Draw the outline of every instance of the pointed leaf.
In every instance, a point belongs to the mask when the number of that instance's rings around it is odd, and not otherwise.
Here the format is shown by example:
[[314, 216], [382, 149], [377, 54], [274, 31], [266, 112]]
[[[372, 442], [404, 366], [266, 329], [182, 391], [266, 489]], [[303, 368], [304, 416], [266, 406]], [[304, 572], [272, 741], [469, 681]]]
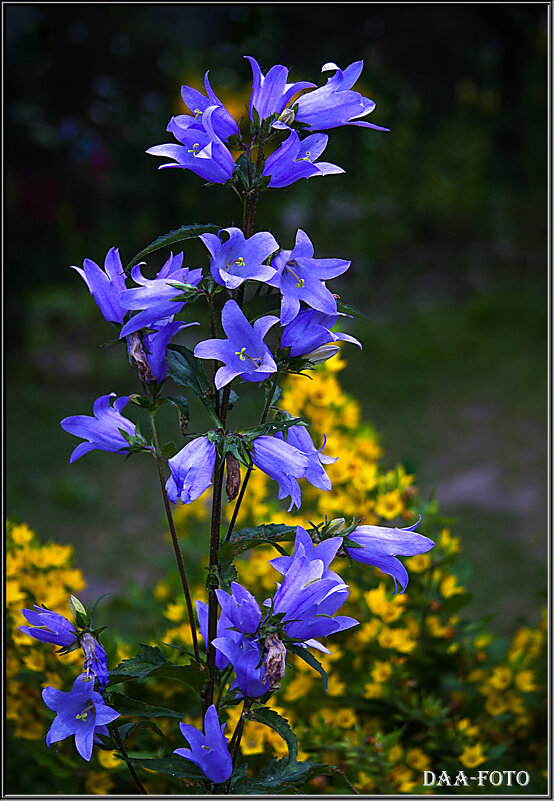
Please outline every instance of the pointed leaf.
[[131, 698], [121, 693], [115, 692], [109, 693], [109, 705], [114, 707], [121, 715], [133, 717], [142, 717], [146, 718], [157, 717], [168, 717], [181, 719], [184, 717], [183, 713], [169, 708], [149, 704], [143, 701]]
[[129, 679], [137, 678], [140, 682], [149, 675], [159, 666], [164, 664], [168, 661], [159, 648], [140, 644], [141, 653], [133, 658], [125, 659], [110, 672], [110, 685]]
[[293, 644], [288, 644], [287, 648], [301, 658], [321, 675], [323, 681], [325, 692], [328, 688], [328, 678], [325, 669], [307, 648], [301, 648], [300, 646]]
[[267, 707], [259, 707], [261, 708], [251, 709], [248, 715], [249, 719], [263, 724], [273, 729], [285, 740], [288, 750], [288, 757], [287, 764], [291, 762], [295, 764], [298, 753], [298, 741], [287, 720], [273, 710]]
[[217, 234], [222, 227], [214, 224], [194, 224], [190, 225], [186, 225], [159, 237], [141, 251], [129, 262], [125, 268], [125, 273], [129, 273], [132, 267], [143, 258], [160, 249], [188, 239], [195, 238], [205, 233], [212, 233]]

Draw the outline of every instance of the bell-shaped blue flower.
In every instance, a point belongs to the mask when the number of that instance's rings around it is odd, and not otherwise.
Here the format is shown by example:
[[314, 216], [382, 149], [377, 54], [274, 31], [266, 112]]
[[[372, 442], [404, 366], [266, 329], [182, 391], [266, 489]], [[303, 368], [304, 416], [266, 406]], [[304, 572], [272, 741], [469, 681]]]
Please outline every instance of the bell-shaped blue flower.
[[181, 330], [190, 326], [200, 324], [195, 322], [189, 323], [180, 322], [165, 319], [159, 322], [154, 326], [152, 331], [143, 335], [142, 340], [151, 374], [156, 382], [160, 383], [168, 376], [166, 359], [167, 347], [172, 338]]
[[[212, 276], [217, 283], [230, 289], [234, 289], [247, 280], [254, 280], [263, 281], [275, 275], [275, 269], [263, 263], [270, 255], [278, 250], [279, 246], [272, 234], [268, 232], [259, 232], [246, 239], [242, 231], [234, 227], [219, 230], [218, 235], [210, 234], [202, 234], [200, 238], [209, 251], [211, 256], [210, 268]], [[229, 236], [225, 239], [221, 239], [223, 232]]]
[[164, 144], [151, 147], [146, 152], [152, 155], [166, 157], [172, 159], [177, 163], [169, 163], [161, 165], [159, 169], [174, 167], [190, 170], [206, 180], [215, 183], [224, 183], [232, 177], [235, 166], [233, 156], [216, 131], [217, 126], [212, 121], [213, 115], [219, 122], [220, 116], [219, 106], [210, 106], [202, 112], [202, 122], [204, 131], [189, 127], [185, 128], [171, 121], [168, 127], [181, 144]]
[[231, 582], [231, 594], [221, 589], [216, 589], [216, 596], [224, 614], [231, 622], [232, 626], [242, 633], [249, 634], [255, 633], [261, 620], [262, 613], [258, 604], [254, 596], [245, 588], [237, 582]]
[[212, 479], [216, 456], [216, 446], [206, 437], [198, 437], [185, 445], [177, 454], [168, 460], [171, 474], [166, 483], [166, 489], [169, 500], [175, 504], [180, 499], [182, 503], [188, 504], [200, 497], [212, 483]]
[[327, 147], [328, 137], [324, 134], [312, 134], [301, 141], [296, 131], [291, 131], [288, 138], [266, 159], [262, 175], [271, 177], [267, 186], [271, 188], [281, 188], [289, 185], [302, 178], [308, 178], [320, 175], [345, 173], [343, 169], [336, 165], [326, 162], [315, 162]]
[[17, 627], [23, 632], [41, 641], [50, 643], [64, 647], [69, 647], [76, 642], [76, 630], [73, 624], [61, 615], [45, 608], [35, 605], [34, 610], [22, 609], [22, 614], [32, 626], [23, 626]]
[[[322, 464], [330, 464], [336, 462], [338, 457], [331, 457], [322, 453], [326, 440], [320, 449], [316, 448], [311, 438], [306, 426], [296, 425], [288, 428], [286, 443], [292, 446], [308, 457], [308, 464], [303, 477], [307, 480], [314, 486], [322, 490], [329, 491], [332, 489], [331, 482], [324, 469]], [[277, 432], [275, 436], [280, 439], [284, 440], [284, 436], [282, 432]]]
[[232, 759], [228, 749], [227, 740], [224, 734], [226, 724], [219, 724], [218, 713], [213, 703], [207, 710], [204, 719], [204, 733], [200, 732], [197, 728], [189, 724], [180, 723], [180, 729], [183, 736], [191, 748], [177, 748], [174, 753], [196, 764], [210, 781], [220, 784], [226, 781], [231, 776], [233, 769]]
[[118, 249], [112, 247], [106, 254], [103, 271], [93, 260], [85, 259], [83, 263], [83, 268], [72, 266], [81, 276], [87, 285], [103, 316], [108, 322], [117, 323], [122, 323], [127, 310], [121, 304], [119, 300], [119, 293], [126, 288], [125, 276]]
[[424, 553], [434, 547], [434, 542], [429, 538], [414, 531], [421, 520], [421, 516], [417, 523], [405, 528], [393, 528], [370, 525], [360, 525], [347, 537], [361, 547], [345, 547], [351, 559], [377, 567], [383, 572], [392, 576], [395, 583], [395, 593], [397, 589], [397, 582], [401, 583], [401, 592], [405, 591], [409, 578], [405, 567], [395, 555], [411, 556]]
[[181, 311], [185, 305], [185, 301], [177, 301], [173, 299], [182, 294], [182, 290], [174, 286], [174, 282], [186, 283], [196, 287], [202, 277], [202, 272], [200, 268], [191, 270], [182, 266], [183, 254], [171, 255], [154, 279], [143, 278], [139, 265], [135, 265], [131, 271], [131, 275], [134, 281], [141, 286], [124, 290], [120, 295], [120, 302], [127, 309], [138, 310], [123, 327], [120, 333], [120, 339], [143, 328], [156, 326], [171, 321], [174, 315]]
[[107, 724], [119, 717], [119, 712], [106, 705], [100, 693], [94, 690], [94, 680], [85, 674], [81, 674], [75, 681], [71, 692], [64, 692], [51, 687], [46, 687], [42, 692], [42, 697], [46, 705], [57, 713], [56, 717], [46, 737], [47, 746], [65, 739], [70, 736], [75, 735], [75, 745], [79, 754], [86, 760], [90, 762], [95, 736], [99, 734], [108, 735]]
[[[242, 633], [232, 630], [233, 623], [222, 610], [217, 622], [217, 638], [223, 637], [235, 642], [240, 642], [242, 638]], [[198, 618], [200, 634], [203, 639], [205, 644], [208, 642], [208, 606], [204, 601], [196, 600], [195, 607]], [[221, 651], [216, 651], [216, 668], [223, 671], [229, 664], [229, 660]]]
[[282, 326], [287, 325], [299, 314], [301, 302], [328, 315], [337, 315], [336, 300], [323, 281], [333, 278], [345, 272], [350, 265], [349, 261], [334, 258], [320, 259], [313, 258], [314, 249], [310, 239], [305, 232], [299, 229], [296, 236], [295, 247], [291, 250], [283, 250], [273, 259], [271, 265], [277, 272], [275, 276], [267, 281], [268, 284], [279, 288], [282, 296], [280, 318]]
[[322, 68], [322, 72], [334, 70], [334, 75], [328, 79], [325, 85], [301, 96], [295, 104], [295, 121], [306, 124], [312, 130], [325, 130], [345, 125], [355, 125], [385, 131], [389, 129], [378, 126], [361, 119], [369, 114], [375, 107], [375, 102], [350, 89], [361, 74], [363, 66], [363, 60], [351, 64], [343, 71], [335, 64], [331, 62], [325, 64]]
[[243, 695], [250, 698], [258, 698], [266, 693], [270, 688], [270, 680], [266, 675], [266, 668], [263, 660], [259, 641], [244, 637], [238, 642], [226, 636], [213, 639], [213, 646], [227, 658], [234, 668], [236, 679], [229, 689], [238, 688]]
[[282, 348], [290, 347], [290, 357], [296, 357], [306, 355], [326, 344], [341, 341], [350, 342], [362, 347], [361, 343], [353, 337], [344, 333], [330, 331], [336, 323], [339, 316], [349, 316], [338, 313], [333, 315], [320, 312], [313, 309], [301, 309], [297, 316], [283, 328], [280, 344]]
[[279, 320], [274, 315], [267, 315], [256, 320], [252, 327], [235, 300], [228, 300], [223, 308], [221, 322], [228, 339], [210, 339], [199, 343], [194, 350], [194, 356], [204, 359], [215, 359], [225, 363], [215, 373], [215, 385], [218, 390], [238, 376], [248, 382], [261, 382], [277, 371], [277, 366], [268, 347], [263, 340], [268, 331]]
[[86, 632], [80, 636], [80, 643], [85, 655], [84, 666], [86, 670], [86, 676], [92, 672], [97, 678], [101, 693], [105, 688], [109, 681], [109, 673], [107, 665], [107, 657], [104, 649], [92, 634]]
[[262, 121], [274, 114], [280, 115], [284, 108], [297, 93], [305, 89], [314, 87], [314, 83], [303, 81], [287, 84], [288, 69], [281, 65], [274, 65], [264, 76], [257, 62], [253, 57], [245, 56], [251, 64], [253, 75], [253, 87], [249, 107], [250, 118], [253, 119], [254, 108]]
[[288, 443], [276, 437], [268, 436], [260, 436], [254, 440], [252, 448], [252, 456], [255, 466], [261, 470], [278, 483], [279, 487], [278, 499], [282, 499], [290, 495], [291, 500], [288, 510], [289, 511], [295, 506], [299, 509], [301, 502], [301, 492], [297, 479], [304, 477], [310, 465], [309, 457]]
[[204, 112], [211, 107], [217, 108], [211, 116], [211, 123], [215, 133], [225, 142], [229, 136], [238, 134], [238, 128], [237, 124], [232, 116], [212, 90], [208, 76], [210, 72], [206, 72], [204, 80], [206, 95], [194, 88], [186, 85], [181, 86], [181, 95], [185, 104], [193, 115], [180, 115], [173, 117], [166, 129], [172, 132], [180, 141], [182, 133], [187, 130], [195, 130], [206, 131], [203, 120]]
[[270, 560], [270, 564], [281, 574], [286, 575], [296, 558], [305, 557], [310, 562], [316, 560], [322, 562], [323, 566], [323, 570], [321, 574], [322, 578], [332, 578], [338, 581], [342, 580], [337, 574], [330, 570], [330, 565], [334, 558], [341, 544], [341, 537], [336, 537], [328, 538], [315, 545], [306, 530], [300, 526], [297, 526], [293, 554], [292, 556], [280, 556]]
[[121, 411], [128, 402], [128, 397], [123, 396], [115, 400], [112, 408], [110, 404], [110, 398], [115, 397], [115, 392], [100, 397], [93, 403], [93, 412], [94, 416], [78, 415], [68, 417], [62, 420], [60, 424], [65, 431], [73, 435], [83, 438], [88, 441], [79, 444], [72, 453], [70, 459], [71, 463], [88, 452], [95, 449], [111, 452], [129, 453], [129, 443], [121, 433], [121, 428], [131, 436], [136, 436], [136, 425], [122, 415]]

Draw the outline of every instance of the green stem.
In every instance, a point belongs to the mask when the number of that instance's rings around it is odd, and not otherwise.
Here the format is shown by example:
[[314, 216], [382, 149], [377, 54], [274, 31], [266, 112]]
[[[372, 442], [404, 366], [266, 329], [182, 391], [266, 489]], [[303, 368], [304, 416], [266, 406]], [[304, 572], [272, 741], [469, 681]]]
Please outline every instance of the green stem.
[[170, 504], [165, 486], [166, 479], [164, 475], [162, 458], [154, 419], [154, 415], [150, 412], [150, 419], [161, 490], [163, 498], [166, 515], [169, 527], [178, 568], [185, 597], [196, 662], [201, 663], [199, 651], [191, 596], [174, 523]]
[[137, 787], [139, 794], [148, 794], [148, 793], [139, 778], [132, 764], [128, 760], [128, 755], [127, 751], [116, 726], [112, 724], [109, 724], [109, 728], [113, 736], [117, 743], [119, 751], [120, 751], [125, 761], [129, 771]]
[[233, 772], [235, 767], [240, 748], [240, 744], [244, 728], [246, 714], [248, 713], [253, 702], [251, 699], [245, 699], [241, 715], [234, 732], [229, 745], [229, 750], [232, 756]]
[[[211, 334], [212, 338], [216, 338], [216, 331], [214, 311], [213, 304], [213, 298], [211, 294], [207, 295], [208, 302], [210, 322], [210, 326]], [[215, 400], [215, 413], [218, 418], [219, 416], [219, 394], [216, 389]], [[218, 368], [218, 364], [216, 360], [213, 361], [214, 377]]]

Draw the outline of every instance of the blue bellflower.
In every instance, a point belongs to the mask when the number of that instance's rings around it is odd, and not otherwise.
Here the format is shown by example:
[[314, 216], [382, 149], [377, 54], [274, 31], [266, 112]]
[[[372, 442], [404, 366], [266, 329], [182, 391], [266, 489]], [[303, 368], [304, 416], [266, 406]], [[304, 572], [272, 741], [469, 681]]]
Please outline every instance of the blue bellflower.
[[76, 266], [72, 266], [81, 276], [87, 285], [102, 314], [107, 321], [113, 323], [122, 323], [127, 310], [121, 304], [119, 300], [119, 293], [126, 288], [125, 276], [118, 249], [112, 247], [105, 256], [104, 271], [93, 261], [89, 259], [84, 260], [82, 269]]
[[85, 655], [84, 667], [86, 671], [87, 676], [92, 672], [97, 678], [101, 693], [109, 683], [109, 673], [107, 665], [107, 657], [104, 649], [92, 634], [86, 632], [80, 636], [80, 643]]
[[119, 430], [122, 429], [132, 436], [136, 436], [136, 425], [122, 415], [121, 411], [128, 402], [128, 397], [123, 396], [115, 400], [112, 408], [110, 404], [110, 398], [115, 396], [115, 392], [99, 397], [93, 404], [93, 416], [75, 415], [63, 419], [60, 424], [65, 431], [75, 436], [80, 437], [88, 441], [79, 444], [73, 451], [70, 458], [70, 464], [88, 452], [95, 449], [111, 452], [129, 453], [129, 444]]
[[262, 614], [259, 606], [254, 596], [245, 588], [237, 582], [231, 582], [231, 594], [221, 589], [216, 589], [216, 596], [224, 614], [231, 622], [232, 626], [242, 633], [247, 634], [252, 634], [256, 632], [261, 619]]
[[22, 614], [32, 626], [23, 626], [17, 627], [23, 632], [41, 641], [50, 643], [64, 647], [69, 647], [76, 642], [76, 630], [72, 623], [59, 614], [42, 607], [35, 605], [34, 610], [22, 609]]
[[290, 495], [291, 501], [287, 511], [290, 511], [295, 505], [298, 509], [301, 504], [301, 492], [297, 479], [304, 477], [310, 466], [310, 458], [282, 439], [270, 436], [259, 436], [253, 442], [252, 458], [255, 465], [257, 467], [278, 483], [279, 487], [278, 499], [282, 499]]
[[189, 130], [197, 130], [206, 132], [203, 119], [204, 112], [211, 107], [217, 108], [211, 115], [211, 124], [216, 134], [221, 140], [226, 141], [230, 135], [238, 135], [238, 125], [232, 116], [212, 90], [208, 76], [210, 72], [206, 72], [204, 80], [206, 95], [194, 88], [186, 85], [181, 86], [181, 95], [185, 104], [193, 115], [180, 115], [173, 117], [168, 126], [167, 130], [175, 134], [176, 138], [180, 139], [179, 133]]
[[118, 718], [120, 713], [106, 705], [100, 693], [94, 691], [94, 680], [82, 673], [75, 681], [71, 692], [64, 692], [51, 687], [46, 687], [42, 692], [42, 697], [46, 705], [57, 713], [56, 717], [46, 736], [46, 742], [47, 746], [65, 739], [70, 736], [75, 735], [75, 745], [79, 753], [85, 760], [90, 761], [95, 740], [95, 736], [99, 734], [108, 735], [107, 724]]
[[377, 567], [383, 572], [392, 576], [395, 583], [395, 593], [397, 590], [397, 580], [400, 584], [401, 592], [405, 591], [409, 579], [408, 574], [403, 564], [395, 557], [396, 555], [411, 556], [424, 553], [434, 547], [434, 542], [429, 538], [414, 531], [421, 520], [421, 516], [417, 523], [405, 528], [393, 528], [370, 525], [360, 525], [347, 537], [362, 547], [356, 548], [346, 547], [349, 556], [354, 560]]
[[203, 130], [189, 127], [185, 128], [172, 120], [167, 127], [181, 144], [164, 144], [154, 146], [145, 151], [149, 154], [173, 159], [176, 163], [169, 163], [161, 165], [159, 169], [175, 167], [185, 169], [189, 169], [205, 180], [220, 184], [224, 183], [232, 177], [235, 165], [233, 156], [217, 132], [221, 117], [220, 106], [209, 106], [202, 113], [202, 122]]
[[362, 348], [361, 342], [348, 334], [330, 331], [336, 323], [340, 313], [332, 315], [323, 313], [312, 309], [301, 309], [297, 316], [287, 325], [283, 329], [280, 344], [281, 348], [290, 347], [290, 357], [296, 357], [309, 354], [324, 345], [338, 341], [352, 342]]
[[261, 646], [257, 640], [244, 637], [238, 642], [226, 636], [214, 639], [212, 644], [218, 651], [226, 657], [233, 666], [236, 678], [230, 689], [238, 688], [243, 695], [250, 698], [258, 698], [266, 693], [270, 688], [270, 679], [266, 677], [266, 668], [262, 658]]
[[274, 114], [279, 115], [297, 93], [308, 88], [314, 88], [314, 83], [303, 81], [287, 84], [288, 69], [281, 65], [274, 65], [264, 77], [257, 62], [253, 57], [245, 56], [251, 64], [253, 75], [253, 88], [249, 106], [250, 118], [252, 118], [254, 108], [262, 121]]
[[156, 382], [160, 383], [168, 376], [166, 359], [167, 347], [172, 338], [181, 330], [190, 326], [200, 324], [198, 323], [187, 323], [169, 320], [171, 321], [161, 321], [154, 326], [152, 326], [153, 330], [143, 336], [142, 341], [146, 352], [147, 360], [152, 376]]
[[305, 232], [299, 229], [296, 235], [295, 247], [291, 250], [283, 250], [274, 258], [271, 265], [277, 272], [275, 276], [267, 281], [268, 284], [279, 288], [282, 296], [280, 317], [281, 325], [287, 325], [299, 314], [301, 302], [328, 315], [337, 315], [336, 300], [331, 292], [326, 288], [324, 280], [338, 276], [345, 272], [350, 265], [350, 261], [335, 258], [319, 259], [313, 258], [314, 249], [310, 239]]
[[[336, 462], [338, 457], [332, 457], [325, 455], [321, 452], [325, 446], [326, 438], [324, 438], [324, 445], [319, 449], [316, 448], [311, 438], [306, 426], [299, 425], [288, 427], [286, 443], [292, 446], [308, 457], [308, 464], [303, 477], [307, 480], [314, 486], [322, 490], [329, 491], [332, 489], [331, 482], [324, 469], [322, 464], [330, 464]], [[284, 440], [284, 436], [282, 432], [276, 432], [276, 438]]]
[[[210, 270], [215, 281], [229, 289], [234, 289], [247, 280], [254, 280], [263, 281], [275, 275], [275, 269], [263, 263], [270, 255], [279, 249], [279, 245], [271, 233], [267, 232], [259, 232], [246, 239], [242, 231], [234, 226], [220, 230], [217, 236], [213, 234], [204, 234], [199, 237], [211, 254]], [[224, 232], [228, 234], [228, 238], [224, 242], [221, 237]]]
[[215, 385], [218, 390], [238, 376], [246, 382], [261, 382], [277, 371], [277, 366], [268, 347], [262, 340], [270, 329], [279, 319], [272, 315], [267, 315], [256, 320], [252, 327], [235, 300], [228, 300], [223, 308], [221, 322], [228, 339], [210, 339], [199, 343], [194, 350], [194, 356], [204, 359], [215, 359], [224, 363], [215, 373]]
[[174, 315], [181, 311], [185, 305], [185, 301], [177, 301], [173, 299], [182, 294], [182, 290], [172, 285], [174, 282], [187, 283], [195, 287], [203, 277], [201, 268], [191, 270], [182, 266], [183, 254], [179, 253], [175, 256], [171, 255], [154, 279], [143, 278], [140, 268], [140, 264], [133, 267], [131, 274], [134, 281], [141, 286], [124, 290], [120, 294], [120, 302], [127, 309], [138, 310], [123, 327], [120, 333], [120, 339], [145, 327], [155, 327], [159, 324], [165, 324], [171, 321]]
[[212, 478], [216, 456], [216, 445], [210, 442], [207, 437], [198, 437], [185, 445], [177, 454], [168, 460], [171, 474], [166, 483], [166, 489], [169, 500], [175, 504], [180, 499], [182, 503], [188, 504], [200, 497], [212, 483]]
[[315, 162], [327, 147], [328, 137], [324, 134], [314, 134], [301, 140], [295, 131], [291, 131], [288, 138], [266, 159], [262, 175], [271, 177], [267, 186], [271, 188], [281, 188], [289, 185], [302, 178], [308, 178], [323, 175], [344, 173], [343, 169], [336, 165], [326, 162]]
[[[216, 632], [218, 638], [225, 638], [234, 642], [240, 642], [242, 635], [241, 633], [232, 629], [233, 623], [222, 611], [218, 619]], [[200, 632], [205, 644], [208, 642], [208, 606], [204, 601], [197, 600], [195, 604], [199, 625]], [[223, 653], [216, 651], [216, 666], [219, 670], [223, 670], [229, 665], [229, 661]]]
[[347, 616], [333, 616], [348, 596], [349, 588], [338, 575], [329, 570], [328, 565], [342, 543], [341, 537], [331, 538], [325, 541], [325, 549], [319, 550], [318, 559], [306, 540], [307, 532], [301, 534], [298, 527], [294, 554], [288, 563], [278, 562], [280, 568], [284, 573], [284, 579], [274, 596], [272, 605], [274, 614], [285, 613], [282, 619], [287, 636], [307, 645], [321, 649], [321, 645], [313, 638], [329, 635], [359, 624], [357, 620]]
[[388, 131], [389, 129], [378, 126], [361, 119], [369, 114], [375, 107], [375, 102], [350, 89], [361, 74], [363, 66], [363, 60], [351, 64], [343, 72], [336, 64], [329, 62], [322, 67], [322, 72], [334, 70], [334, 75], [328, 79], [325, 85], [301, 96], [294, 105], [296, 110], [294, 121], [306, 124], [312, 130], [326, 130], [345, 125], [353, 125], [372, 128], [377, 130]]
[[204, 733], [200, 732], [197, 728], [189, 724], [180, 723], [180, 729], [183, 736], [191, 748], [177, 748], [174, 753], [196, 764], [210, 781], [220, 784], [226, 781], [231, 776], [233, 769], [232, 759], [228, 749], [227, 740], [224, 734], [226, 724], [219, 724], [218, 713], [213, 703], [207, 710], [204, 719]]

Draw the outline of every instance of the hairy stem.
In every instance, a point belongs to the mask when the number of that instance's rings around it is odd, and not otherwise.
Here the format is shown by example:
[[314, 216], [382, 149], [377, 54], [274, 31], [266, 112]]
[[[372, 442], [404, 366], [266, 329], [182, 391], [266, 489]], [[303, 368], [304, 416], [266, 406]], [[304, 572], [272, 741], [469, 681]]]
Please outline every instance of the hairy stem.
[[165, 486], [165, 479], [162, 460], [156, 428], [153, 415], [151, 412], [150, 419], [161, 490], [167, 519], [171, 535], [172, 542], [186, 602], [189, 622], [196, 662], [201, 663], [199, 651], [191, 596], [176, 532], [171, 509]]
[[128, 755], [127, 751], [116, 726], [112, 724], [109, 724], [109, 728], [126, 763], [128, 769], [133, 779], [138, 790], [139, 794], [148, 794], [147, 791], [140, 780], [133, 765], [128, 760]]

